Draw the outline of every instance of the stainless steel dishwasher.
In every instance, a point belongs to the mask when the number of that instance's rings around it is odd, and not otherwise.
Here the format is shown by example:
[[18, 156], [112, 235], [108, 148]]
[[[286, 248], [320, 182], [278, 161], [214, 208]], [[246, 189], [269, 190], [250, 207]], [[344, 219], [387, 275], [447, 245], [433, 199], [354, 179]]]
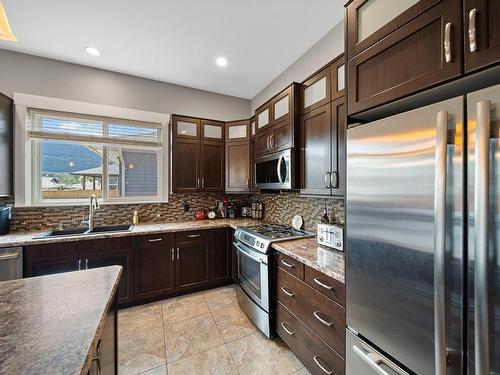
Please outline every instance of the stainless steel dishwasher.
[[0, 248], [0, 281], [3, 281], [21, 278], [23, 277], [23, 251], [22, 247], [16, 247], [12, 248]]

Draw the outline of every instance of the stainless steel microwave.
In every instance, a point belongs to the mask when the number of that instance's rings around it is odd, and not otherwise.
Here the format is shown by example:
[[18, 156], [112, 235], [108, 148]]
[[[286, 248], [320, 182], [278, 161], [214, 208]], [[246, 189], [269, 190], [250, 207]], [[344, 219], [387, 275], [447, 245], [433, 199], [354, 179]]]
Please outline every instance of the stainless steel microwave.
[[255, 169], [255, 179], [257, 187], [261, 189], [272, 190], [291, 190], [295, 188], [295, 157], [293, 149], [289, 149], [257, 158], [256, 158], [254, 167]]

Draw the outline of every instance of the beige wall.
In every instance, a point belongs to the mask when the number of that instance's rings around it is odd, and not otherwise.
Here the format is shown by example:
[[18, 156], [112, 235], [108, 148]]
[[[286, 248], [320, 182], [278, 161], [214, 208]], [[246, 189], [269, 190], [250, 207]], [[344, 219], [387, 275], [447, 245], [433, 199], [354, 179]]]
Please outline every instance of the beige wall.
[[251, 110], [253, 115], [254, 110], [264, 103], [273, 96], [293, 82], [301, 82], [317, 70], [339, 55], [344, 52], [344, 23], [342, 22], [336, 26], [298, 59], [288, 68], [276, 78], [258, 94], [251, 100]]
[[0, 50], [0, 91], [11, 97], [14, 92], [67, 99], [148, 111], [166, 113], [175, 113], [224, 120], [232, 120], [248, 117], [250, 106], [249, 100], [209, 92], [176, 85], [83, 66], [4, 50]]

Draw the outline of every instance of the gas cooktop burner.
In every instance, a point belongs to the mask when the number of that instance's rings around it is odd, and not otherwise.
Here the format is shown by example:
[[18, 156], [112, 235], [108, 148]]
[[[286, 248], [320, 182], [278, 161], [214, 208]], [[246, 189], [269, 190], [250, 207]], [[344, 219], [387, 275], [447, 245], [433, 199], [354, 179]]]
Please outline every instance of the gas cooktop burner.
[[290, 226], [282, 224], [260, 224], [258, 225], [243, 227], [239, 227], [235, 234], [235, 238], [262, 252], [267, 252], [272, 242], [282, 241], [314, 236], [314, 234], [301, 230], [297, 230]]

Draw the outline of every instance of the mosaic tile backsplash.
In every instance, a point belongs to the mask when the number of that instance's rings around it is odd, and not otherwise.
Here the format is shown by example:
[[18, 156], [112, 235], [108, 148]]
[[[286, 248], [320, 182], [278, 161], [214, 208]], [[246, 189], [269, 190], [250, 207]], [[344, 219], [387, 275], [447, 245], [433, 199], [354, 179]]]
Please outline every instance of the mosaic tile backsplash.
[[[185, 221], [192, 220], [195, 212], [200, 209], [214, 207], [216, 200], [222, 200], [222, 194], [199, 193], [197, 194], [174, 194], [170, 196], [168, 203], [102, 205], [100, 210], [96, 211], [96, 225], [117, 224], [131, 223], [133, 212], [137, 209], [141, 223]], [[271, 194], [237, 195], [229, 195], [238, 207], [248, 206], [253, 198], [264, 203], [264, 219], [268, 221], [290, 224], [294, 215], [299, 214], [304, 218], [304, 229], [311, 231], [316, 231], [316, 226], [321, 220], [324, 206], [327, 206], [331, 221], [340, 224], [344, 224], [344, 203], [342, 199], [309, 197], [304, 197], [297, 193], [275, 193]], [[65, 227], [73, 227], [80, 226], [81, 221], [87, 219], [88, 213], [88, 206], [57, 207], [34, 207], [14, 208], [10, 231], [32, 231], [56, 228], [62, 223]], [[4, 199], [0, 203], [12, 204], [14, 200]], [[190, 211], [184, 212], [184, 203], [189, 203]]]

